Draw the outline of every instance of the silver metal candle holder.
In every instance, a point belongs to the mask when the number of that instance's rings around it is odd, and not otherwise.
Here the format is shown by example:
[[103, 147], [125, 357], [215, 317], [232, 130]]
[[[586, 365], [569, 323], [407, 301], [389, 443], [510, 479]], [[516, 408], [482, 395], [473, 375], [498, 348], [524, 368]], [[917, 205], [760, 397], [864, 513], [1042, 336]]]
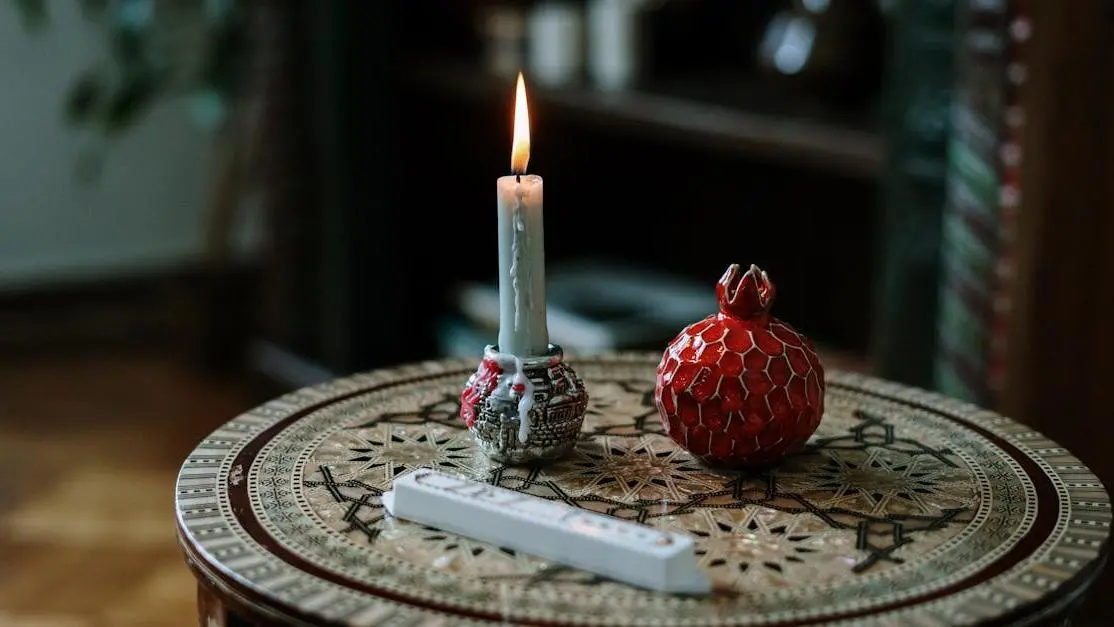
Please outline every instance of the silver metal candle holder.
[[[559, 346], [550, 344], [547, 355], [532, 357], [516, 357], [499, 353], [497, 346], [486, 346], [484, 353], [484, 364], [503, 363], [497, 382], [493, 380], [491, 385], [481, 385], [474, 407], [474, 420], [470, 429], [480, 449], [493, 460], [508, 464], [535, 464], [553, 461], [571, 451], [579, 438], [589, 397], [581, 380], [572, 367], [563, 361], [563, 351]], [[526, 400], [528, 429], [523, 430], [520, 414], [521, 395], [512, 388], [519, 368], [532, 387], [532, 403]], [[480, 370], [468, 380], [466, 389], [474, 387], [483, 376], [484, 368], [482, 364]]]

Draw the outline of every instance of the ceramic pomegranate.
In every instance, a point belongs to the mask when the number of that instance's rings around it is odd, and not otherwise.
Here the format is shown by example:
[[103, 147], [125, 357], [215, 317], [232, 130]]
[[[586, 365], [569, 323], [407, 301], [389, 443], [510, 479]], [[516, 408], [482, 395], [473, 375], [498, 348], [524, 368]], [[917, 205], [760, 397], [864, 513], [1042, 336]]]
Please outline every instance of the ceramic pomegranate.
[[739, 468], [769, 466], [790, 453], [799, 452], [817, 428], [823, 415], [825, 381], [823, 370], [814, 347], [808, 339], [769, 313], [776, 289], [764, 271], [753, 265], [744, 273], [736, 263], [728, 268], [716, 287], [720, 311], [683, 329], [667, 348], [657, 370], [656, 402], [666, 431], [675, 442], [709, 465]]

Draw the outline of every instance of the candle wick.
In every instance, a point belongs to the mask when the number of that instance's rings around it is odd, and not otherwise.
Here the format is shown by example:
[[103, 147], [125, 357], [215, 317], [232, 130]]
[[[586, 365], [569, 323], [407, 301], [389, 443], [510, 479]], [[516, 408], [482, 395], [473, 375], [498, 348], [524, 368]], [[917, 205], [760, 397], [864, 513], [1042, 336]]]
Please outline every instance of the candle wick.
[[516, 183], [521, 183], [521, 174], [517, 174], [515, 175], [516, 181]]

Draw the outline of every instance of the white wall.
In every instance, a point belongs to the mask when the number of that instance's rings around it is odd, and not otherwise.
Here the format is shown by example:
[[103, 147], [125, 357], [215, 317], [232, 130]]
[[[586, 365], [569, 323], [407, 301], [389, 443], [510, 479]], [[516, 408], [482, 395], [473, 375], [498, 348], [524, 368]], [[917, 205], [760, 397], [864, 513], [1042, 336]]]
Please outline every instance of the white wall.
[[49, 0], [52, 22], [43, 33], [25, 33], [13, 2], [0, 2], [0, 290], [28, 284], [158, 270], [196, 257], [203, 248], [203, 212], [212, 165], [210, 139], [190, 118], [185, 101], [161, 105], [110, 148], [100, 181], [81, 183], [73, 175], [78, 156], [93, 139], [65, 125], [62, 114], [62, 97], [76, 75], [104, 56], [105, 39], [96, 26], [83, 20], [73, 0]]

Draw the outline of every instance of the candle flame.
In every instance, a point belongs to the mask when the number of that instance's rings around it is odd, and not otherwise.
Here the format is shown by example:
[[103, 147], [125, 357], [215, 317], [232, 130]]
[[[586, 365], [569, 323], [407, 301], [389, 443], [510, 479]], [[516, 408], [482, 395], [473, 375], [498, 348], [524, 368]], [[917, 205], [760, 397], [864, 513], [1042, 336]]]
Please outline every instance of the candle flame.
[[513, 138], [511, 157], [511, 169], [514, 174], [525, 174], [530, 155], [530, 127], [527, 100], [523, 76], [520, 71], [517, 80], [514, 113]]

